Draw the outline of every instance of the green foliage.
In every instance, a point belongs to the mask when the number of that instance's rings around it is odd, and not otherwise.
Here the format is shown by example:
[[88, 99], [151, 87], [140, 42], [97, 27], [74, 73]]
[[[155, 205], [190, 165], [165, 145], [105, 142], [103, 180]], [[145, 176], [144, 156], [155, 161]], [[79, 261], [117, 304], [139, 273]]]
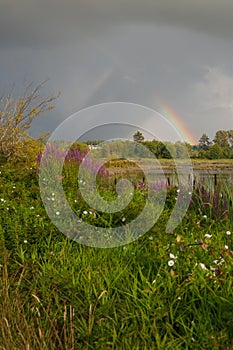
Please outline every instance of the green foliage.
[[[25, 155], [25, 150], [27, 151], [27, 146], [34, 149], [34, 142], [30, 136], [29, 132], [32, 122], [41, 114], [54, 108], [52, 104], [56, 97], [52, 96], [41, 98], [40, 91], [44, 84], [44, 83], [34, 86], [31, 84], [26, 87], [24, 92], [21, 97], [13, 98], [11, 94], [0, 98], [0, 152], [1, 156], [7, 159], [21, 160], [27, 158], [27, 153]], [[40, 136], [38, 141], [40, 142], [48, 136], [48, 133]], [[28, 157], [31, 157], [30, 151]]]
[[[36, 349], [40, 350], [63, 349], [186, 349], [230, 349], [233, 337], [232, 265], [233, 259], [232, 222], [229, 217], [223, 215], [216, 220], [212, 215], [214, 207], [209, 208], [208, 204], [197, 190], [193, 193], [191, 205], [184, 219], [174, 232], [170, 234], [165, 233], [166, 224], [177, 198], [177, 188], [168, 191], [166, 205], [162, 214], [155, 226], [138, 240], [125, 246], [112, 249], [97, 249], [84, 246], [69, 240], [57, 230], [48, 217], [42, 205], [35, 168], [25, 170], [19, 164], [13, 165], [9, 162], [0, 168], [1, 199], [0, 204], [0, 242], [1, 246], [0, 265], [1, 278], [0, 293], [0, 336], [2, 349]], [[77, 193], [76, 178], [68, 168], [64, 184], [67, 197], [76, 212], [82, 215], [83, 219], [95, 224], [94, 214], [82, 214], [87, 208]], [[134, 204], [124, 214], [127, 221], [132, 220], [146, 199], [146, 191], [136, 190]], [[224, 182], [221, 189], [232, 207], [232, 189]], [[107, 189], [99, 188], [108, 199], [114, 199], [114, 188]], [[110, 223], [108, 217], [98, 215], [97, 219], [101, 225]], [[115, 224], [122, 224], [122, 216], [117, 212]], [[51, 205], [56, 202], [51, 200]]]
[[144, 141], [144, 137], [142, 133], [139, 131], [137, 131], [133, 136], [134, 143], [135, 142], [140, 143]]
[[209, 158], [212, 159], [218, 159], [222, 158], [223, 154], [222, 149], [218, 144], [215, 144], [211, 146], [209, 150]]
[[199, 146], [200, 150], [204, 150], [205, 151], [209, 150], [210, 146], [211, 146], [211, 142], [208, 136], [204, 133], [199, 140]]

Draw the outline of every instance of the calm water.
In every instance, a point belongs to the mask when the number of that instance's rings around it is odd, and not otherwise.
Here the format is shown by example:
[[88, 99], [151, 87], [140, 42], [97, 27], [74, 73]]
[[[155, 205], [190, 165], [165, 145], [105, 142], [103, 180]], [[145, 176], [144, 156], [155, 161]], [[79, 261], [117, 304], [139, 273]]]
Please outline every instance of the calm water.
[[[204, 184], [212, 184], [214, 185], [219, 179], [223, 179], [226, 180], [231, 186], [233, 183], [233, 170], [224, 170], [220, 171], [212, 170], [193, 170], [193, 178], [197, 183], [200, 182]], [[153, 169], [148, 173], [153, 174], [154, 174], [155, 178], [155, 182], [158, 182], [164, 180], [164, 176], [168, 182], [169, 181], [171, 185], [178, 185], [178, 181], [177, 176], [175, 173], [168, 170], [167, 171], [165, 170], [163, 176], [163, 171], [160, 169]], [[188, 174], [183, 174], [186, 179], [187, 175]]]

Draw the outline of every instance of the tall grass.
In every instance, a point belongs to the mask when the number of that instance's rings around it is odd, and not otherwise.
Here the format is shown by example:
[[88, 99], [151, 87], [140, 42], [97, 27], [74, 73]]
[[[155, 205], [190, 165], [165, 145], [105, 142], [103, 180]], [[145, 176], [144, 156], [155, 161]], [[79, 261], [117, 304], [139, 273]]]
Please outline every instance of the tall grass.
[[[0, 350], [28, 349], [63, 349], [67, 350], [80, 349], [216, 349], [231, 349], [233, 345], [233, 288], [232, 189], [222, 180], [215, 189], [224, 196], [217, 196], [199, 183], [192, 196], [192, 202], [181, 224], [170, 234], [165, 233], [166, 224], [177, 198], [177, 187], [168, 189], [166, 205], [162, 214], [153, 228], [138, 240], [127, 245], [110, 249], [93, 248], [81, 245], [63, 236], [50, 221], [41, 202], [36, 169], [23, 170], [7, 164], [0, 168], [0, 184], [1, 188], [0, 209], [1, 261]], [[82, 213], [86, 209], [82, 200], [78, 195], [78, 186], [72, 169], [67, 167], [64, 182], [66, 194], [77, 213]], [[129, 211], [124, 213], [129, 221], [136, 215], [146, 196], [147, 187], [140, 184], [135, 186], [135, 200]], [[107, 190], [103, 185], [100, 189], [109, 199], [114, 198], [114, 182]], [[82, 219], [93, 223], [93, 214], [87, 213]], [[122, 214], [116, 214], [115, 224], [122, 224]], [[97, 217], [101, 226], [103, 219], [108, 220], [104, 215]], [[157, 190], [164, 190], [162, 185]]]

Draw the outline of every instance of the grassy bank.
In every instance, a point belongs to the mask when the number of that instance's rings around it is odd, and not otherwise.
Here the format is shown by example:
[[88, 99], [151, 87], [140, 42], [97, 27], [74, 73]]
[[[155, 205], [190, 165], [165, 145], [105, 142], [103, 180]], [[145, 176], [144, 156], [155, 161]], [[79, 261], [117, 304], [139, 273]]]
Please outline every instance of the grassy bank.
[[[70, 240], [57, 230], [48, 217], [41, 201], [36, 169], [24, 169], [19, 166], [6, 165], [1, 167], [0, 182], [1, 193], [0, 204], [1, 263], [0, 349], [9, 350], [28, 349], [131, 349], [231, 349], [233, 336], [233, 252], [232, 189], [219, 184], [216, 194], [209, 194], [200, 187], [193, 193], [190, 206], [181, 224], [170, 234], [165, 233], [166, 224], [176, 201], [178, 188], [168, 189], [166, 204], [160, 218], [151, 230], [136, 241], [124, 246], [108, 249], [87, 247]], [[78, 194], [77, 185], [71, 174], [65, 173], [64, 186], [71, 205], [82, 220], [93, 222], [93, 215]], [[123, 216], [117, 213], [115, 217], [115, 225], [121, 225], [124, 221], [129, 222], [137, 213], [137, 207], [143, 204], [146, 196], [146, 188], [135, 188], [135, 206]], [[113, 199], [115, 195], [114, 189], [108, 189], [107, 196]], [[96, 214], [96, 219], [103, 224], [103, 216]], [[52, 198], [57, 196], [51, 194], [51, 203], [55, 202]]]

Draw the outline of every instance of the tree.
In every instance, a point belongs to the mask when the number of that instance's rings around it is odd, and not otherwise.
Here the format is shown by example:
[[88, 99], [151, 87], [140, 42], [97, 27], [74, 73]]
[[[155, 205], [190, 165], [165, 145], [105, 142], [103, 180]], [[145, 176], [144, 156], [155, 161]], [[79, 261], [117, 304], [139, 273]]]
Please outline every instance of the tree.
[[211, 145], [211, 142], [208, 136], [204, 133], [199, 140], [199, 146], [200, 150], [204, 150], [204, 151], [208, 150]]
[[[33, 84], [29, 84], [24, 90], [22, 96], [15, 98], [10, 94], [0, 97], [0, 155], [6, 159], [17, 158], [24, 154], [25, 142], [33, 138], [28, 134], [33, 120], [43, 113], [54, 108], [54, 107], [51, 103], [58, 97], [52, 96], [42, 98], [40, 95], [40, 91], [46, 82], [42, 82], [41, 84], [34, 86]], [[44, 139], [49, 133], [39, 136], [39, 140]]]
[[218, 130], [215, 135], [214, 142], [214, 143], [219, 145], [222, 148], [228, 148], [229, 146], [228, 135], [228, 131], [224, 130]]
[[223, 156], [221, 147], [217, 144], [215, 144], [211, 146], [209, 151], [210, 155], [210, 159], [219, 159]]
[[231, 148], [233, 151], [233, 130], [228, 130], [228, 141]]
[[142, 133], [139, 131], [137, 131], [133, 136], [133, 138], [134, 142], [139, 143], [143, 142], [144, 141], [144, 137]]
[[231, 142], [231, 138], [230, 140], [231, 132], [229, 135], [229, 131], [225, 130], [220, 130], [218, 131], [217, 131], [214, 139], [214, 143], [218, 145], [221, 148], [223, 157], [226, 158], [230, 158], [231, 156], [231, 147], [230, 149]]

